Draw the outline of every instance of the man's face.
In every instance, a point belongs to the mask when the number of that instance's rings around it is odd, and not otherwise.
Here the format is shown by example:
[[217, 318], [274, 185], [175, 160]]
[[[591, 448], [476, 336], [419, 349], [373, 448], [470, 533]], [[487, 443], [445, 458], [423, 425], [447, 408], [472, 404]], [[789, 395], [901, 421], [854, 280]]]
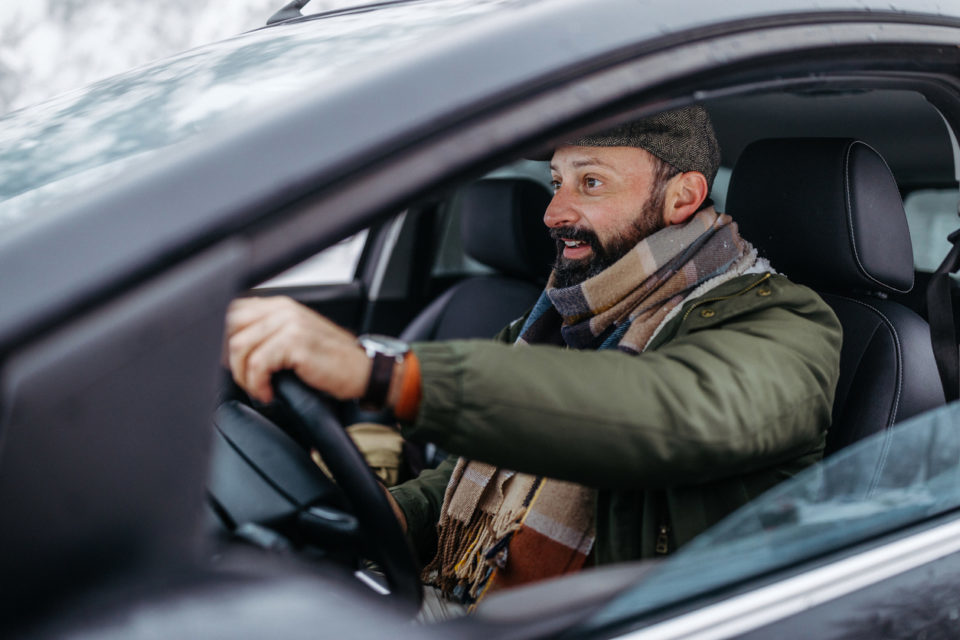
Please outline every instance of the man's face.
[[663, 191], [651, 192], [656, 180], [656, 163], [652, 155], [642, 149], [630, 147], [591, 147], [563, 146], [556, 149], [551, 162], [554, 196], [544, 215], [544, 221], [557, 243], [558, 253], [555, 265], [555, 287], [571, 286], [597, 274], [615, 262], [641, 240], [665, 226]]

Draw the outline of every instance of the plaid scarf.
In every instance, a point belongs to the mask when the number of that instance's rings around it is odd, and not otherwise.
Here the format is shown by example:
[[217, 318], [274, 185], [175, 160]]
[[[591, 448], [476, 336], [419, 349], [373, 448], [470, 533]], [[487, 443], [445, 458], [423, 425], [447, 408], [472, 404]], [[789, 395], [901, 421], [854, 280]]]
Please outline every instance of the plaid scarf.
[[[577, 484], [500, 469], [490, 464], [459, 458], [446, 490], [438, 526], [438, 553], [422, 572], [425, 583], [437, 585], [448, 598], [466, 604], [475, 604], [487, 592], [576, 571], [582, 567], [593, 546], [596, 491]], [[633, 249], [600, 274], [569, 288], [554, 288], [552, 278], [522, 328], [516, 344], [541, 343], [564, 345], [578, 349], [617, 349], [632, 355], [642, 352], [658, 328], [695, 288], [721, 274], [741, 274], [755, 263], [757, 253], [739, 235], [731, 218], [710, 208], [699, 212], [684, 225], [669, 226], [639, 242]]]

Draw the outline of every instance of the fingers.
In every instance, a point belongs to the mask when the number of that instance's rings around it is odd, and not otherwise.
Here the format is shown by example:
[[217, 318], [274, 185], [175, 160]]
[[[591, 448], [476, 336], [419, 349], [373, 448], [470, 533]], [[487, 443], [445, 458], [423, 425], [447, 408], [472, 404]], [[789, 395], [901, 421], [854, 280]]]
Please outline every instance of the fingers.
[[234, 301], [228, 309], [226, 322], [228, 362], [235, 381], [256, 399], [268, 403], [273, 397], [271, 381], [273, 373], [290, 368], [308, 385], [343, 399], [359, 397], [365, 390], [371, 362], [352, 334], [320, 315], [288, 298], [252, 298]]
[[270, 402], [273, 398], [271, 379], [273, 373], [290, 367], [290, 351], [295, 345], [296, 322], [297, 306], [292, 300], [283, 298], [252, 298], [234, 301], [230, 306], [227, 313], [228, 362], [235, 381], [253, 397], [263, 402]]
[[269, 316], [275, 315], [297, 304], [293, 299], [282, 297], [272, 297], [270, 298], [243, 298], [234, 300], [228, 307], [226, 318], [226, 328], [228, 339], [238, 332], [251, 325], [256, 323]]
[[287, 340], [281, 328], [275, 330], [265, 321], [249, 327], [234, 335], [230, 342], [230, 367], [236, 382], [255, 398], [263, 402], [271, 402], [273, 398], [271, 383], [273, 373], [289, 368]]

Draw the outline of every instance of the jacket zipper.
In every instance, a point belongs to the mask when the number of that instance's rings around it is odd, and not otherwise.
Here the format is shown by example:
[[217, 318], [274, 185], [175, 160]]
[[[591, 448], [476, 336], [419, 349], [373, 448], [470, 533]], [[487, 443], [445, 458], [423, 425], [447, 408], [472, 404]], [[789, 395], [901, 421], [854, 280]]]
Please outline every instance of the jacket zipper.
[[[658, 510], [660, 513], [660, 522], [657, 528], [657, 535], [655, 539], [655, 555], [666, 555], [670, 553], [670, 532], [669, 519], [666, 506], [666, 495], [660, 495], [658, 502]], [[766, 273], [763, 277], [739, 291], [729, 295], [710, 298], [699, 301], [690, 307], [685, 313], [681, 321], [685, 321], [692, 311], [700, 305], [724, 300], [739, 296], [751, 290], [767, 280], [771, 277], [771, 273]]]
[[694, 309], [704, 304], [725, 300], [742, 295], [756, 287], [767, 280], [771, 277], [771, 273], [765, 273], [763, 277], [739, 291], [729, 295], [710, 298], [698, 301], [685, 312], [681, 322], [685, 322], [687, 318]]

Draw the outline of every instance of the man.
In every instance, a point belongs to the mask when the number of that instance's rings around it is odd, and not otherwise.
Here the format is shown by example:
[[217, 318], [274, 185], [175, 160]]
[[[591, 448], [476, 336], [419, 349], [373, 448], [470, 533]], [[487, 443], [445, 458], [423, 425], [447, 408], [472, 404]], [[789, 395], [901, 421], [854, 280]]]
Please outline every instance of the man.
[[821, 458], [838, 372], [841, 330], [835, 316], [816, 294], [779, 276], [737, 232], [736, 223], [710, 206], [707, 197], [719, 163], [719, 149], [706, 111], [695, 107], [665, 113], [557, 147], [551, 161], [555, 195], [543, 217], [559, 248], [552, 279], [532, 311], [500, 332], [496, 341], [458, 341], [412, 345], [412, 352], [390, 356], [388, 346], [366, 343], [367, 352], [351, 334], [286, 299], [241, 300], [228, 313], [230, 364], [238, 383], [260, 400], [271, 400], [270, 374], [292, 368], [306, 383], [344, 399], [374, 399], [394, 409], [408, 438], [432, 442], [459, 456], [392, 490], [398, 516], [429, 561], [423, 576], [454, 601], [471, 604], [492, 590], [577, 570], [586, 563], [604, 564], [669, 553], [750, 499]]

